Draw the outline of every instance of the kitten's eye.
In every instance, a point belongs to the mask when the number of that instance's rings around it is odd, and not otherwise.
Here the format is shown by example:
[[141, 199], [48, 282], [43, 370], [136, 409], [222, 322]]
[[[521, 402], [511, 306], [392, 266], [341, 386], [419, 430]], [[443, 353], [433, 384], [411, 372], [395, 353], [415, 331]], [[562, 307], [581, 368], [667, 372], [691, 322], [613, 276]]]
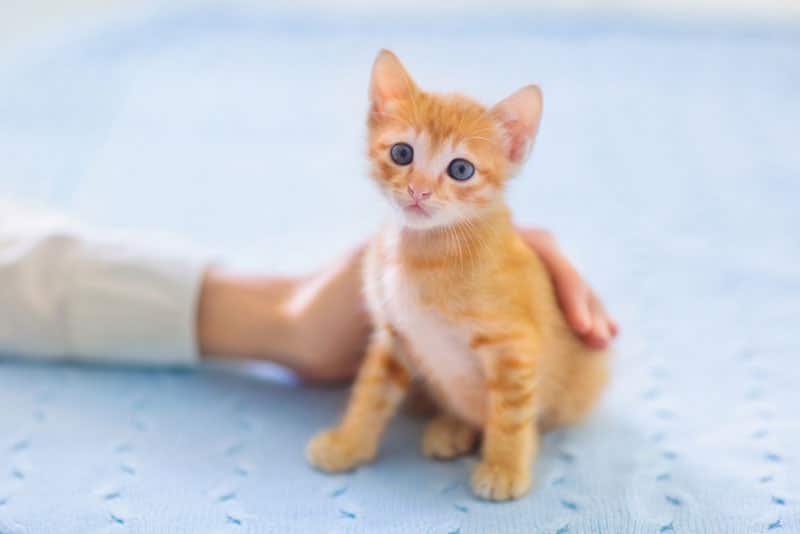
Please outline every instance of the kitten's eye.
[[414, 152], [412, 147], [406, 143], [396, 143], [391, 147], [390, 152], [391, 159], [397, 164], [403, 166], [410, 164], [413, 160]]
[[474, 175], [475, 169], [472, 163], [464, 159], [459, 158], [452, 160], [448, 167], [447, 172], [450, 177], [458, 181], [465, 181], [470, 179]]

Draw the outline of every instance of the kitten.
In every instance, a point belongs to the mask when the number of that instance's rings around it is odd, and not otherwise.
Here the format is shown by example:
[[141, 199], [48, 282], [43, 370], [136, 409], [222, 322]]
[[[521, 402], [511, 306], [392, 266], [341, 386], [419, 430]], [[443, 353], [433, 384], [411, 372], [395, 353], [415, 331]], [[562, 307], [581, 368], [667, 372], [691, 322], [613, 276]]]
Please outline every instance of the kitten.
[[520, 497], [530, 488], [532, 464], [537, 452], [539, 431], [579, 420], [594, 404], [606, 381], [606, 355], [588, 350], [569, 328], [557, 303], [552, 282], [538, 257], [518, 237], [503, 199], [504, 184], [525, 160], [537, 132], [542, 106], [540, 89], [528, 85], [489, 109], [464, 96], [431, 94], [420, 90], [393, 53], [381, 50], [374, 64], [371, 79], [368, 137], [371, 174], [398, 217], [372, 241], [365, 260], [364, 290], [375, 329], [343, 419], [336, 428], [319, 433], [308, 445], [307, 458], [315, 466], [330, 473], [348, 470], [374, 459], [383, 430], [404, 397], [414, 376], [420, 376], [441, 410], [425, 428], [421, 450], [432, 458], [447, 459], [471, 452], [482, 431], [482, 460], [473, 470], [471, 483], [476, 496], [501, 501]]

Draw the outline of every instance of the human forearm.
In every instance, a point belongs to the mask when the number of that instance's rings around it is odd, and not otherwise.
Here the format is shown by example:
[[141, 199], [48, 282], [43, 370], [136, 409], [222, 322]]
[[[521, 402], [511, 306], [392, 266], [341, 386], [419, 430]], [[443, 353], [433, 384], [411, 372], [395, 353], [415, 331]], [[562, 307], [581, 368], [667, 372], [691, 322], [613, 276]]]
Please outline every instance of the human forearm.
[[197, 334], [200, 353], [203, 357], [224, 358], [246, 358], [269, 359], [286, 364], [291, 363], [289, 356], [295, 351], [294, 332], [295, 323], [286, 311], [286, 303], [298, 286], [298, 278], [235, 275], [218, 268], [212, 268], [204, 276], [198, 301]]
[[303, 378], [314, 381], [336, 381], [351, 378], [363, 353], [370, 326], [362, 302], [360, 290], [362, 247], [346, 255], [342, 260], [317, 273], [305, 276], [289, 277], [263, 276], [242, 276], [220, 269], [213, 269], [207, 272], [200, 289], [197, 322], [198, 343], [202, 357], [215, 359], [246, 358], [271, 361], [285, 365], [299, 373]]

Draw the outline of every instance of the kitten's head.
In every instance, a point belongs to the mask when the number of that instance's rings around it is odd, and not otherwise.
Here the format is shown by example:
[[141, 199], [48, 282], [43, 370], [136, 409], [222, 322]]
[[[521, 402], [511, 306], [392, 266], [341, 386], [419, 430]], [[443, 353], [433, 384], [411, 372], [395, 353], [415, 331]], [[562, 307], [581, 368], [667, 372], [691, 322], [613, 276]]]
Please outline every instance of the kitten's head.
[[499, 200], [505, 182], [525, 160], [532, 146], [541, 116], [542, 100], [539, 88], [532, 85], [524, 87], [489, 109], [466, 96], [432, 94], [420, 90], [392, 51], [381, 50], [376, 59], [372, 71], [368, 127], [371, 174], [391, 204], [400, 213], [403, 224], [412, 228], [423, 229], [449, 225], [479, 215], [481, 211]]

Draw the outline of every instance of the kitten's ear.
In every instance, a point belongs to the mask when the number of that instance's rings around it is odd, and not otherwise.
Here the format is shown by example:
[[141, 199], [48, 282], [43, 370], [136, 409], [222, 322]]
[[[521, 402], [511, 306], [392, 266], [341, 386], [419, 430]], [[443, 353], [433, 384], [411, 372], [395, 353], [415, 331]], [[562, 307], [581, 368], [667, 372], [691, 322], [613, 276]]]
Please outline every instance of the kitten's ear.
[[542, 111], [542, 94], [540, 88], [534, 85], [528, 85], [517, 91], [494, 106], [491, 112], [503, 129], [506, 137], [505, 141], [506, 156], [512, 164], [519, 165], [524, 161], [530, 151], [537, 133]]
[[369, 97], [370, 95], [371, 108], [372, 112], [381, 112], [386, 110], [387, 106], [391, 101], [409, 98], [416, 89], [414, 82], [395, 54], [390, 51], [383, 49], [378, 54], [373, 65], [371, 79]]

